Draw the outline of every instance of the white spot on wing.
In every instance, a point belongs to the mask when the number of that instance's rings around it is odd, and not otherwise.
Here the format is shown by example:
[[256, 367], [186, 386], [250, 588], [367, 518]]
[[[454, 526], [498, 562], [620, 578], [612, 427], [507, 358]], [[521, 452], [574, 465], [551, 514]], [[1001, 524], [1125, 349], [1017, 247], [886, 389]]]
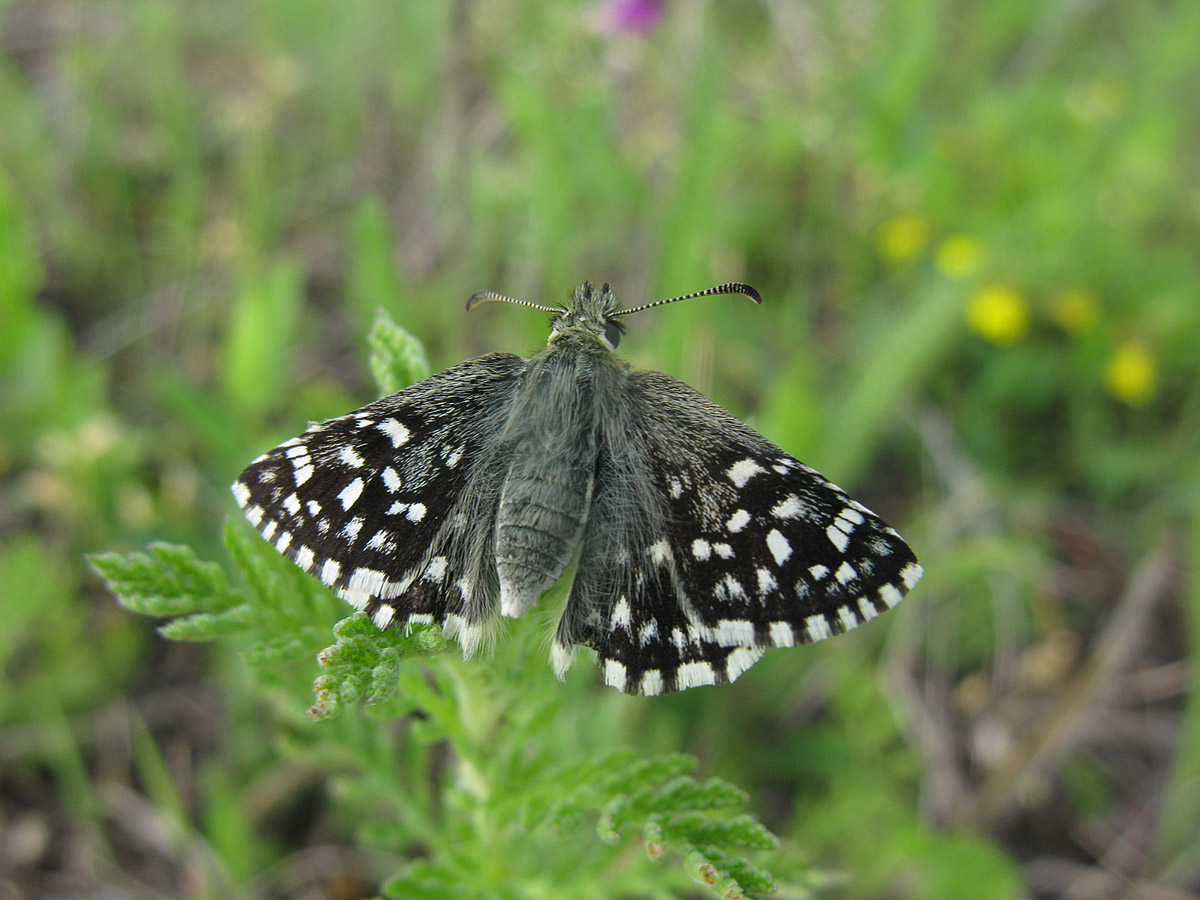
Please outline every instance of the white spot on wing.
[[809, 567], [809, 572], [814, 581], [820, 581], [829, 573], [829, 569], [825, 565], [817, 564]]
[[420, 503], [413, 503], [408, 509], [406, 516], [409, 520], [415, 523], [421, 521], [424, 517], [427, 511], [425, 505]]
[[858, 598], [857, 603], [863, 621], [869, 621], [877, 616], [878, 612], [872, 603], [865, 596]]
[[306, 466], [297, 467], [294, 473], [294, 484], [298, 487], [306, 483], [312, 475], [314, 470], [312, 465], [304, 465]]
[[858, 619], [853, 610], [848, 606], [843, 606], [838, 611], [838, 615], [847, 630], [858, 626]]
[[385, 467], [380, 474], [388, 492], [394, 492], [400, 488], [402, 483], [401, 479], [397, 472], [391, 467]]
[[240, 507], [245, 508], [250, 498], [250, 489], [244, 484], [240, 482], [235, 482], [232, 487], [232, 491], [236, 501]]
[[902, 600], [903, 596], [902, 592], [894, 585], [889, 583], [882, 586], [879, 590], [879, 595], [882, 601], [889, 609], [895, 606]]
[[339, 460], [347, 466], [355, 468], [361, 467], [365, 464], [363, 459], [350, 445], [345, 445], [341, 447], [338, 456]]
[[625, 596], [621, 596], [619, 600], [613, 608], [610, 620], [610, 629], [615, 630], [618, 628], [623, 628], [629, 632], [632, 627], [632, 620], [630, 604]]
[[[836, 519], [842, 520], [852, 526], [856, 526], [862, 524], [865, 520], [861, 512], [851, 507], [846, 507], [839, 515]], [[853, 527], [845, 527], [843, 524], [843, 529], [849, 533]]]
[[372, 598], [370, 595], [362, 591], [352, 590], [347, 588], [339, 591], [339, 595], [348, 603], [356, 609], [362, 610], [368, 605]]
[[837, 581], [843, 584], [847, 584], [858, 576], [858, 572], [847, 562], [843, 561], [841, 565], [835, 574]]
[[385, 605], [381, 605], [375, 612], [372, 618], [376, 626], [381, 629], [386, 629], [393, 619], [395, 612], [391, 606]]
[[623, 691], [625, 690], [627, 674], [625, 666], [615, 659], [605, 659], [604, 682], [608, 685]]
[[358, 500], [362, 493], [364, 485], [361, 477], [358, 477], [345, 486], [337, 496], [341, 502], [343, 509], [347, 510]]
[[715, 641], [723, 646], [741, 646], [746, 647], [755, 645], [755, 628], [753, 623], [747, 620], [720, 620], [714, 630]]
[[431, 560], [424, 576], [426, 579], [435, 583], [441, 583], [444, 577], [447, 566], [447, 558], [443, 556], [438, 556]]
[[780, 531], [773, 529], [768, 534], [766, 540], [768, 548], [774, 557], [777, 563], [781, 565], [792, 555], [792, 549], [790, 544]]
[[651, 618], [640, 627], [638, 636], [641, 646], [646, 646], [658, 635], [657, 619]]
[[736, 599], [744, 599], [746, 595], [743, 586], [735, 577], [730, 574], [726, 574], [720, 585], [724, 590], [728, 597]]
[[296, 494], [292, 493], [285, 498], [282, 503], [283, 507], [291, 514], [294, 515], [300, 511], [300, 502]]
[[712, 544], [712, 548], [715, 553], [723, 559], [730, 559], [734, 554], [733, 549], [729, 544], [720, 542]]
[[276, 532], [278, 523], [275, 521], [271, 521], [263, 529], [261, 533], [266, 540], [270, 541]]
[[732, 533], [738, 533], [742, 531], [750, 521], [751, 517], [749, 513], [744, 509], [736, 510], [726, 523], [727, 530]]
[[794, 645], [795, 641], [794, 631], [790, 623], [783, 621], [777, 621], [770, 624], [769, 632], [773, 644], [777, 647], [789, 647]]
[[794, 518], [799, 515], [805, 510], [805, 506], [795, 494], [791, 494], [774, 506], [770, 513], [777, 518], [786, 519]]
[[655, 564], [661, 565], [671, 558], [671, 552], [670, 547], [665, 538], [660, 538], [649, 547], [649, 554], [651, 561]]
[[763, 655], [761, 650], [744, 647], [739, 647], [729, 654], [726, 661], [726, 677], [731, 682], [736, 679], [756, 662]]
[[[461, 616], [453, 613], [447, 615], [444, 623], [443, 630], [447, 637], [458, 640], [463, 649], [464, 655], [468, 657], [474, 654], [482, 640], [484, 631], [481, 625], [469, 622]], [[464, 590], [464, 595], [468, 592]]]
[[347, 584], [347, 591], [360, 592], [372, 597], [379, 596], [388, 580], [384, 572], [363, 567], [355, 568]]
[[807, 631], [811, 640], [816, 641], [823, 640], [831, 637], [832, 632], [824, 615], [817, 614], [806, 618], [805, 622]]
[[341, 572], [340, 562], [330, 559], [325, 562], [320, 574], [320, 579], [325, 583], [329, 585], [335, 584], [339, 579]]
[[314, 562], [314, 553], [308, 546], [301, 546], [298, 551], [294, 561], [297, 566], [306, 571], [310, 569]]
[[916, 563], [909, 563], [900, 573], [900, 578], [908, 589], [912, 589], [920, 579], [923, 573], [922, 567]]
[[366, 545], [367, 549], [380, 550], [386, 549], [392, 537], [390, 533], [382, 529], [374, 533]]
[[644, 696], [656, 696], [662, 693], [663, 687], [663, 681], [660, 669], [651, 669], [643, 672], [641, 683], [641, 690]]
[[397, 420], [393, 418], [390, 418], [376, 423], [377, 428], [389, 437], [394, 447], [400, 447], [409, 440], [410, 434], [409, 430]]
[[754, 476], [765, 471], [755, 460], [747, 458], [734, 463], [727, 471], [727, 476], [738, 488], [742, 488]]
[[849, 542], [849, 536], [835, 524], [830, 525], [826, 530], [827, 537], [832, 542], [839, 552], [844, 552]]
[[258, 527], [262, 520], [264, 513], [263, 509], [259, 506], [255, 505], [246, 510], [246, 517], [254, 527]]
[[360, 517], [355, 517], [348, 522], [341, 531], [342, 535], [346, 537], [349, 542], [353, 543], [356, 539], [365, 521]]
[[772, 572], [768, 569], [764, 567], [758, 567], [756, 571], [758, 582], [759, 593], [763, 595], [773, 591], [778, 587], [777, 582]]
[[711, 546], [707, 541], [698, 538], [693, 541], [691, 549], [694, 557], [698, 560], [708, 560], [711, 554]]
[[682, 690], [696, 686], [715, 684], [716, 679], [715, 671], [707, 661], [696, 661], [683, 664], [678, 669], [676, 675], [677, 686]]

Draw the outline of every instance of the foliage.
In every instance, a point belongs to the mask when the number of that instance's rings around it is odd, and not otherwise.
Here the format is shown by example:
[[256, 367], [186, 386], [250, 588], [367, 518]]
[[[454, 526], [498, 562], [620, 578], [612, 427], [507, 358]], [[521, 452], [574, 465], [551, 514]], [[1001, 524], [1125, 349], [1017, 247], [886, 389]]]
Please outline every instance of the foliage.
[[[372, 790], [353, 799], [377, 810], [367, 830], [370, 842], [402, 858], [413, 845], [424, 849], [385, 884], [385, 895], [399, 897], [482, 897], [548, 890], [559, 896], [593, 896], [616, 877], [628, 892], [654, 891], [675, 881], [660, 866], [626, 859], [632, 845], [641, 843], [646, 861], [675, 853], [693, 878], [722, 897], [760, 896], [774, 891], [775, 879], [746, 856], [775, 848], [778, 841], [752, 817], [737, 813], [747, 795], [718, 778], [700, 782], [689, 776], [697, 761], [685, 755], [639, 756], [634, 751], [552, 744], [544, 739], [546, 727], [564, 716], [562, 695], [555, 684], [517, 681], [482, 662], [467, 666], [447, 655], [447, 640], [427, 628], [381, 632], [359, 612], [334, 626], [335, 644], [320, 652], [313, 719], [330, 720], [358, 701], [391, 719], [402, 716], [410, 722], [397, 753], [426, 762], [425, 770], [408, 768], [401, 779], [374, 754], [349, 745], [307, 749], [318, 757], [337, 753], [346, 777]], [[127, 610], [170, 620], [160, 628], [164, 636], [178, 640], [238, 639], [254, 666], [272, 667], [303, 652], [327, 608], [316, 609], [322, 589], [304, 585], [266, 544], [230, 527], [226, 539], [245, 588], [232, 589], [218, 564], [201, 561], [186, 547], [157, 544], [146, 554], [92, 556], [91, 562]], [[580, 829], [591, 819], [603, 848], [590, 846]], [[451, 771], [443, 771], [439, 748], [451, 753]], [[427, 788], [409, 792], [404, 786], [423, 782]], [[312, 738], [337, 743], [338, 734]]]

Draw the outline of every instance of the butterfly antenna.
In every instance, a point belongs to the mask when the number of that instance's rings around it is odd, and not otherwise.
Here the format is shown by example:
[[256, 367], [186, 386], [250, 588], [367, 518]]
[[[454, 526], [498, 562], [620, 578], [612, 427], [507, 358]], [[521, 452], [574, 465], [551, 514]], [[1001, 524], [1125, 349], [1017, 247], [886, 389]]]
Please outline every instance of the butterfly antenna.
[[563, 309], [556, 307], [550, 307], [511, 297], [491, 291], [481, 291], [472, 295], [467, 302], [466, 309], [470, 311], [482, 303], [492, 301], [504, 301], [516, 304], [523, 305], [547, 312], [556, 313], [561, 313]]
[[704, 290], [668, 299], [661, 300], [622, 310], [612, 313], [609, 317], [620, 316], [679, 301], [716, 294], [739, 294], [749, 297], [755, 304], [761, 304], [762, 300], [761, 296], [757, 290], [748, 284], [735, 282], [720, 285]]

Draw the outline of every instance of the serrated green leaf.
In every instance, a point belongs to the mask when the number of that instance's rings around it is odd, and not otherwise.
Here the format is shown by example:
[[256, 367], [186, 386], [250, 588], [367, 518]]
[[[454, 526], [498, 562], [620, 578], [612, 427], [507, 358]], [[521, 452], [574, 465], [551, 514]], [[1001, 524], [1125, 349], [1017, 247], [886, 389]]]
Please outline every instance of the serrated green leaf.
[[616, 770], [601, 780], [602, 789], [619, 789], [626, 794], [657, 783], [687, 774], [695, 769], [697, 762], [694, 757], [681, 754], [665, 754], [642, 759], [635, 759], [625, 766]]
[[242, 604], [219, 613], [198, 613], [180, 617], [162, 626], [159, 630], [163, 636], [173, 640], [182, 640], [205, 641], [232, 634], [244, 632], [253, 619], [252, 613], [248, 605]]
[[565, 767], [540, 780], [541, 789], [526, 800], [522, 820], [526, 828], [532, 828], [539, 821], [546, 820], [559, 827], [573, 827], [587, 814], [596, 810], [600, 804], [598, 789], [602, 778], [613, 771], [624, 768], [632, 758], [632, 750], [621, 748], [598, 757], [587, 759]]
[[[380, 704], [396, 695], [403, 665], [408, 658], [425, 657], [442, 651], [448, 646], [444, 639], [429, 640], [426, 634], [429, 628], [418, 626], [403, 630], [393, 629], [380, 631], [365, 613], [358, 612], [334, 624], [335, 643], [323, 649], [317, 657], [322, 673], [315, 685], [319, 700], [309, 712], [314, 718], [329, 718], [347, 705], [363, 699], [369, 705]], [[340, 702], [332, 703], [330, 699], [335, 694]]]
[[299, 660], [312, 658], [312, 648], [319, 643], [318, 629], [306, 628], [296, 635], [283, 635], [271, 638], [256, 638], [260, 642], [244, 651], [243, 656], [250, 665], [257, 667], [266, 667], [295, 662]]
[[651, 808], [656, 811], [713, 810], [740, 806], [746, 802], [748, 797], [744, 791], [716, 777], [702, 783], [689, 778], [679, 778], [657, 791], [651, 802]]
[[123, 607], [133, 612], [156, 617], [169, 617], [198, 612], [220, 612], [237, 603], [240, 597], [229, 588], [223, 571], [217, 564], [200, 560], [189, 547], [159, 543], [151, 545], [147, 554], [99, 554], [88, 557], [90, 564], [104, 579]]
[[777, 839], [763, 826], [748, 815], [741, 815], [728, 819], [713, 818], [697, 812], [689, 812], [663, 823], [663, 830], [668, 842], [689, 843], [700, 847], [707, 846], [721, 848], [764, 850], [774, 849], [778, 843]]
[[748, 895], [754, 896], [774, 893], [777, 888], [777, 882], [774, 876], [768, 872], [744, 860], [733, 858], [725, 861], [724, 865], [729, 874]]
[[373, 706], [384, 702], [394, 696], [398, 687], [397, 682], [401, 658], [399, 654], [392, 651], [385, 654], [378, 664], [372, 669], [365, 701], [368, 706]]
[[368, 336], [368, 342], [371, 348], [369, 363], [372, 375], [382, 395], [389, 395], [429, 376], [430, 366], [422, 342], [396, 323], [384, 309], [379, 308]]

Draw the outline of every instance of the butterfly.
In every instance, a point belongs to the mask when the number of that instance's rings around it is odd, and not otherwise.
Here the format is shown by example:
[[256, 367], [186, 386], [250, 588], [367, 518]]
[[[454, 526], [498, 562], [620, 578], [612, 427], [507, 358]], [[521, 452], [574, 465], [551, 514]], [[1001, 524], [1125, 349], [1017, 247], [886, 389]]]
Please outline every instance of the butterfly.
[[338, 418], [317, 424], [251, 463], [231, 488], [250, 523], [281, 553], [383, 627], [438, 624], [471, 655], [501, 616], [519, 617], [577, 561], [570, 592], [554, 633], [550, 664], [561, 679], [580, 644], [595, 649], [605, 683], [630, 694], [655, 695], [735, 680], [768, 649], [812, 642], [846, 631], [895, 606], [923, 573], [907, 543], [874, 513], [698, 392], [664, 373], [632, 370], [615, 356], [625, 315], [667, 303], [714, 294], [741, 294], [760, 304], [760, 294], [747, 284], [735, 283], [621, 310], [611, 289], [584, 283], [563, 307], [549, 307], [485, 291], [472, 296], [466, 308], [497, 299], [553, 313], [547, 348], [529, 358], [498, 352], [469, 360]]

